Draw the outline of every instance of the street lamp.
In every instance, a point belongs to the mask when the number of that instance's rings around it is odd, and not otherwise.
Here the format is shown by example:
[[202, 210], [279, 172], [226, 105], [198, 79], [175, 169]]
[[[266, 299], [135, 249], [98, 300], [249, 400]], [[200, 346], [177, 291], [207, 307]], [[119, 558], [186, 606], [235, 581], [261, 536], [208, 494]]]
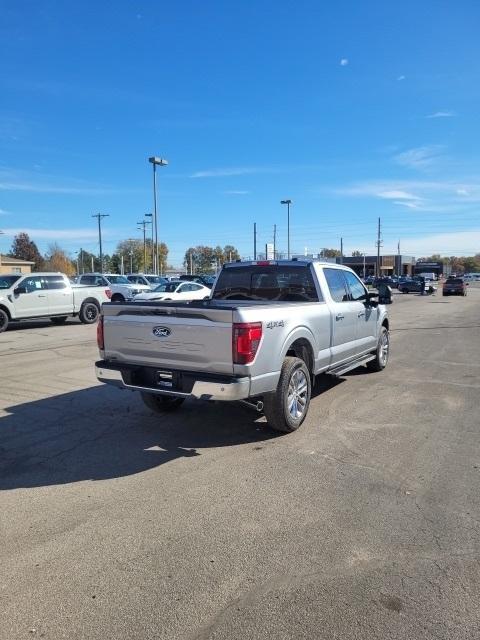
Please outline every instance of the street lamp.
[[147, 217], [151, 218], [150, 223], [151, 225], [152, 223], [151, 232], [152, 230], [151, 239], [151, 251], [152, 269], [152, 273], [154, 273], [154, 233], [153, 214], [149, 213], [144, 215]]
[[285, 205], [286, 203], [287, 207], [287, 257], [289, 261], [290, 259], [290, 205], [292, 204], [292, 200], [290, 199], [284, 199], [286, 200], [281, 200], [281, 204]]
[[154, 271], [157, 275], [159, 264], [158, 241], [158, 232], [157, 209], [157, 199], [156, 176], [156, 166], [164, 166], [168, 165], [168, 160], [153, 156], [148, 159], [153, 167], [153, 184], [154, 206], [154, 223], [155, 245], [155, 254], [154, 252], [155, 260]]

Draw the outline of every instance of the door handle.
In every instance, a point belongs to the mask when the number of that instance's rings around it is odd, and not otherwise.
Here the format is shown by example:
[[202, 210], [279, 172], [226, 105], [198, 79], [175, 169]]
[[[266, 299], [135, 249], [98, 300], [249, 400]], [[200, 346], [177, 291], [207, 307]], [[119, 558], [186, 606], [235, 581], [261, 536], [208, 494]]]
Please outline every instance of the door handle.
[[45, 298], [46, 296], [46, 294], [38, 294], [37, 298], [38, 297], [41, 298]]
[[336, 315], [336, 319], [337, 321], [340, 320], [344, 319], [345, 316], [342, 314], [340, 313]]
[[357, 316], [359, 318], [365, 316], [365, 311], [362, 311], [358, 313]]

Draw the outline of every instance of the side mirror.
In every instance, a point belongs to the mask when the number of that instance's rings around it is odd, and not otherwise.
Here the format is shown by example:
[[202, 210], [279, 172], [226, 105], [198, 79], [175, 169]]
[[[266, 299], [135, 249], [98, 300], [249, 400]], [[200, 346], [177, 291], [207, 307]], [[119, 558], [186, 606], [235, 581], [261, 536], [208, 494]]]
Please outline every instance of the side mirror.
[[370, 291], [365, 294], [365, 295], [363, 299], [364, 300], [366, 305], [370, 307], [377, 307], [379, 303], [377, 299], [379, 294], [375, 291]]
[[387, 285], [382, 283], [378, 287], [379, 295], [378, 293], [379, 301], [378, 299], [379, 304], [392, 304], [392, 289]]
[[26, 287], [22, 286], [20, 286], [14, 289], [14, 294], [17, 295], [28, 293]]

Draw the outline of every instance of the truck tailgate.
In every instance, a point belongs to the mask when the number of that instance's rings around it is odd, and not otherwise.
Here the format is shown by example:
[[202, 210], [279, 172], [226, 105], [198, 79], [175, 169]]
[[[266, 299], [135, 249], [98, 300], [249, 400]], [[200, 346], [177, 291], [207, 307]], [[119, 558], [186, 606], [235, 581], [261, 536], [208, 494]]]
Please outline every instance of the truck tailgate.
[[172, 305], [168, 303], [132, 303], [120, 304], [103, 304], [104, 324], [105, 359], [111, 361], [182, 370], [193, 370], [205, 372], [233, 374], [232, 349], [232, 321], [233, 313], [231, 309], [214, 309]]

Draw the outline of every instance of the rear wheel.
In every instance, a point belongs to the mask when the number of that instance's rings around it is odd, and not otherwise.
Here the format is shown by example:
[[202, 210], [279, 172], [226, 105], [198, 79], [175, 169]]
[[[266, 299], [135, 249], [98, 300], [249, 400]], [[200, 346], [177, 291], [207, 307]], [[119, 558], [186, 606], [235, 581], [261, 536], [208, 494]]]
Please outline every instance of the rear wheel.
[[7, 329], [9, 322], [9, 317], [7, 313], [2, 309], [0, 309], [0, 333], [3, 332]]
[[186, 398], [170, 396], [166, 396], [145, 392], [141, 392], [141, 397], [145, 405], [154, 412], [159, 413], [173, 411], [179, 408]]
[[292, 432], [299, 428], [307, 414], [311, 396], [311, 377], [305, 362], [298, 357], [286, 357], [283, 363], [279, 381], [276, 391], [264, 397], [264, 412], [269, 425], [275, 430], [286, 433]]
[[386, 366], [388, 362], [389, 354], [389, 334], [388, 329], [384, 326], [382, 326], [375, 354], [375, 358], [367, 363], [367, 368], [371, 371], [377, 372], [383, 370]]
[[114, 294], [111, 299], [112, 302], [124, 302], [125, 300], [124, 296], [120, 294]]
[[61, 316], [59, 317], [51, 317], [50, 320], [53, 324], [58, 325], [64, 324], [66, 322], [67, 318], [67, 316]]
[[98, 319], [100, 311], [99, 307], [93, 302], [84, 302], [81, 307], [79, 314], [79, 318], [82, 323], [87, 324], [91, 324], [95, 323]]

